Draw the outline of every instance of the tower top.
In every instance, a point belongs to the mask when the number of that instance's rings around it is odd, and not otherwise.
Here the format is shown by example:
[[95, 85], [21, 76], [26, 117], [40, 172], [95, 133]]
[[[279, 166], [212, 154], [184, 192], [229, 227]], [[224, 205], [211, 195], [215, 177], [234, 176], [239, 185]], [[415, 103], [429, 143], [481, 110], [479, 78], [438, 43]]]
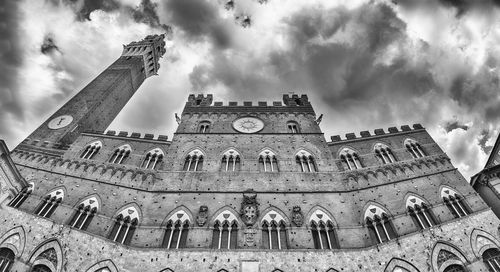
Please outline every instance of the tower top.
[[164, 37], [165, 39], [165, 34], [158, 34], [146, 36], [142, 41], [136, 41], [132, 42], [127, 45], [123, 45], [122, 57], [142, 57], [144, 64], [144, 71], [147, 77], [153, 75], [157, 75], [158, 71], [160, 67], [159, 63], [159, 58], [163, 56], [166, 53]]

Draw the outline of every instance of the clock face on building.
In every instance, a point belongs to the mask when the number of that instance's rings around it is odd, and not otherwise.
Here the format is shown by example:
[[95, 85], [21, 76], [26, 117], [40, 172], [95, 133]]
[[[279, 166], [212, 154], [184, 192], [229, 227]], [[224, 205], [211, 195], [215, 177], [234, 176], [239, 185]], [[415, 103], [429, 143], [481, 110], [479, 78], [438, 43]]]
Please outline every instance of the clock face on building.
[[73, 120], [73, 117], [69, 115], [62, 115], [52, 119], [48, 124], [48, 127], [51, 129], [57, 129], [65, 127], [70, 124]]
[[255, 133], [263, 129], [264, 127], [264, 122], [261, 120], [257, 118], [253, 117], [243, 117], [233, 121], [233, 128], [238, 131], [244, 133]]

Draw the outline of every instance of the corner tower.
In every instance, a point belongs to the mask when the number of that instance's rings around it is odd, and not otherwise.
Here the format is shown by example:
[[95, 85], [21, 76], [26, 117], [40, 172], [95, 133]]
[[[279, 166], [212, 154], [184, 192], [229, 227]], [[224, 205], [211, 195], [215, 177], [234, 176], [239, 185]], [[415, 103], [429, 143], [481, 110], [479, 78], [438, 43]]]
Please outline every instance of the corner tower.
[[159, 59], [166, 52], [164, 39], [165, 35], [148, 35], [143, 40], [124, 45], [122, 54], [119, 58], [58, 110], [27, 138], [35, 141], [44, 143], [44, 147], [59, 147], [71, 144], [82, 131], [102, 131], [106, 129], [133, 95], [145, 79], [158, 73], [159, 67]]

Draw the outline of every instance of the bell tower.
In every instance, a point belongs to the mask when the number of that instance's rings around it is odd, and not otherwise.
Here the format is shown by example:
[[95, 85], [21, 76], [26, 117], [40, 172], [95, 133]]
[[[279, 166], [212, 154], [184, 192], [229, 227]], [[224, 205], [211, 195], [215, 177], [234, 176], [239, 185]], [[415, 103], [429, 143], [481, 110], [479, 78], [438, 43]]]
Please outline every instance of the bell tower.
[[81, 132], [90, 130], [101, 131], [106, 129], [134, 94], [145, 79], [157, 73], [160, 67], [158, 59], [166, 53], [164, 35], [149, 35], [142, 40], [123, 46], [123, 51], [120, 57], [58, 110], [28, 137], [32, 140], [38, 140], [42, 142], [46, 142], [48, 147], [71, 144]]

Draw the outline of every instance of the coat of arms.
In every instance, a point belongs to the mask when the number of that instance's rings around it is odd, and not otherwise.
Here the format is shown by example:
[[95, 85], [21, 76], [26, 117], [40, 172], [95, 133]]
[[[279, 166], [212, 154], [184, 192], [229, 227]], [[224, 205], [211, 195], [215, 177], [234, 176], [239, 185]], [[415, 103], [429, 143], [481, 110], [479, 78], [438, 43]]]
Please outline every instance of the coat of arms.
[[243, 195], [243, 199], [241, 207], [241, 211], [240, 211], [243, 222], [248, 226], [249, 226], [253, 225], [256, 221], [259, 215], [259, 210], [258, 208], [259, 204], [256, 199], [257, 195], [247, 196], [249, 195]]
[[207, 220], [208, 216], [208, 207], [204, 205], [202, 206], [200, 206], [198, 214], [196, 220], [199, 227], [200, 227], [204, 226]]
[[301, 227], [302, 226], [304, 217], [299, 206], [294, 206], [292, 210], [292, 220], [297, 227]]

